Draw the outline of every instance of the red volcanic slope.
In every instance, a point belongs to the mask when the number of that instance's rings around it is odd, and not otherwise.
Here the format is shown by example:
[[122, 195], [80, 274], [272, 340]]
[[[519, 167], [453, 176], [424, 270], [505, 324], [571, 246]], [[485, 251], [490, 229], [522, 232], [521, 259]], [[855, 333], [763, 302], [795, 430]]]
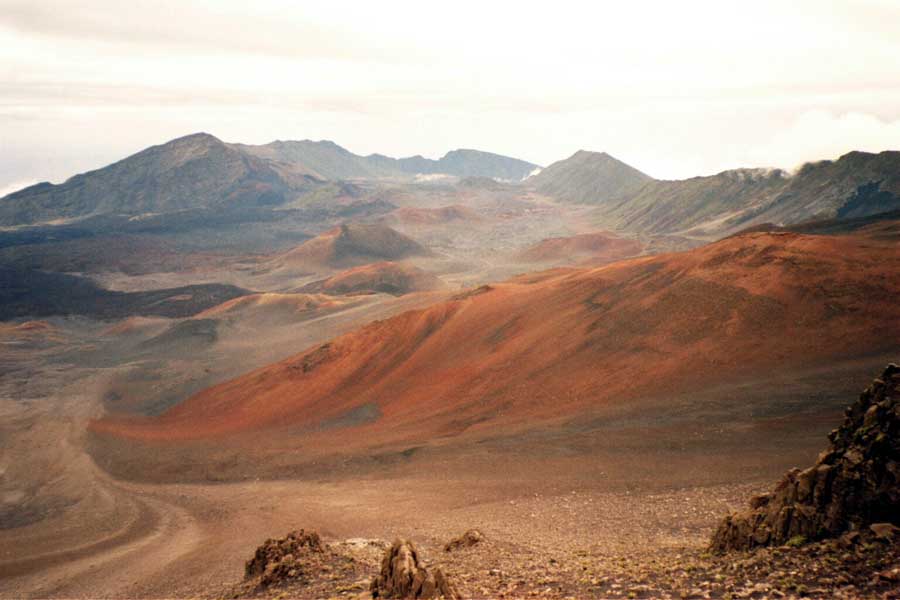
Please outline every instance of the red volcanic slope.
[[379, 418], [339, 436], [342, 450], [453, 435], [462, 431], [571, 415], [592, 406], [666, 392], [684, 391], [738, 376], [813, 365], [830, 358], [858, 356], [900, 349], [900, 247], [859, 236], [807, 236], [790, 233], [751, 233], [686, 252], [638, 258], [589, 270], [559, 270], [474, 290], [451, 301], [374, 323], [296, 356], [203, 391], [159, 417], [140, 420], [102, 420], [92, 424], [95, 431], [144, 440], [186, 440], [281, 428], [296, 432], [284, 443], [334, 444], [335, 432], [316, 429], [361, 406], [378, 406]]
[[397, 260], [414, 256], [428, 256], [430, 252], [412, 239], [382, 224], [345, 224], [328, 231], [273, 259], [274, 266], [298, 266], [308, 268], [342, 268], [386, 260]]
[[456, 222], [464, 222], [481, 221], [482, 219], [476, 212], [466, 206], [458, 205], [451, 205], [438, 208], [401, 207], [391, 212], [386, 218], [394, 222], [417, 225], [435, 225]]
[[517, 255], [517, 259], [524, 262], [544, 262], [557, 261], [576, 258], [590, 257], [610, 262], [633, 256], [639, 253], [642, 249], [642, 245], [634, 240], [622, 238], [610, 233], [597, 232], [566, 237], [548, 238], [524, 250]]
[[57, 327], [45, 321], [37, 320], [18, 323], [0, 323], [0, 340], [24, 340], [56, 342], [63, 341], [65, 336]]
[[305, 287], [304, 291], [338, 295], [379, 292], [400, 295], [418, 291], [429, 291], [444, 288], [443, 282], [436, 276], [412, 265], [390, 262], [380, 262], [346, 270], [320, 282], [313, 283]]

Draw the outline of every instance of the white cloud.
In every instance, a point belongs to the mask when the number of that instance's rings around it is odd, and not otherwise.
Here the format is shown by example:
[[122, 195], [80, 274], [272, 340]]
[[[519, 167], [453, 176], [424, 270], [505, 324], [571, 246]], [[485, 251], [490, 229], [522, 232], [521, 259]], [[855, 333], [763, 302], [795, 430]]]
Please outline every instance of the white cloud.
[[[344, 0], [317, 3], [259, 0], [250, 9], [244, 0], [136, 0], [126, 3], [109, 0], [0, 0], [0, 185], [24, 178], [56, 180], [179, 135], [204, 129], [228, 141], [260, 143], [276, 139], [331, 139], [359, 153], [440, 156], [453, 147], [475, 147], [547, 164], [583, 148], [606, 151], [657, 177], [684, 177], [737, 166], [780, 165], [838, 154], [859, 145], [897, 147], [893, 125], [900, 117], [900, 75], [895, 67], [900, 43], [892, 25], [900, 20], [897, 2], [799, 1], [788, 3], [764, 0], [745, 7], [711, 0], [677, 2], [581, 2], [562, 0], [535, 12], [518, 3], [463, 0], [452, 5], [404, 1], [380, 3]], [[832, 116], [818, 121], [808, 115], [822, 111]]]
[[887, 149], [900, 150], [900, 120], [884, 121], [872, 115], [854, 112], [838, 114], [825, 110], [814, 110], [803, 113], [787, 127], [776, 131], [768, 143], [754, 149], [749, 158], [752, 162], [759, 163], [764, 160], [771, 164], [795, 168], [806, 162], [828, 158], [836, 158], [852, 150], [878, 152]]

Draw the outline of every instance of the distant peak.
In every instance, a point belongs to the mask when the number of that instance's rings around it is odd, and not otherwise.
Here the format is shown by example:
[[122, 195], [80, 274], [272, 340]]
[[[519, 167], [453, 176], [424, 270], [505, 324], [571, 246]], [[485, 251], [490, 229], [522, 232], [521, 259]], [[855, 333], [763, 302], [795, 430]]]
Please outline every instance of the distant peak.
[[217, 146], [223, 146], [226, 144], [218, 138], [206, 132], [199, 132], [176, 138], [158, 147], [176, 147], [211, 148]]
[[610, 159], [617, 160], [610, 155], [606, 152], [599, 152], [582, 149], [580, 149], [573, 154], [572, 158], [580, 157], [584, 158], [589, 157], [606, 159]]
[[297, 144], [308, 144], [334, 147], [343, 149], [342, 147], [333, 141], [329, 140], [315, 140], [306, 138], [301, 140], [284, 140], [278, 139], [268, 143], [267, 146], [283, 146]]
[[171, 140], [172, 142], [191, 141], [209, 141], [222, 142], [218, 138], [206, 132], [199, 132], [190, 134]]
[[877, 152], [870, 152], [857, 150], [853, 150], [842, 155], [838, 158], [836, 162], [864, 161], [873, 159], [874, 157], [884, 158], [900, 156], [900, 152], [896, 151], [888, 150]]

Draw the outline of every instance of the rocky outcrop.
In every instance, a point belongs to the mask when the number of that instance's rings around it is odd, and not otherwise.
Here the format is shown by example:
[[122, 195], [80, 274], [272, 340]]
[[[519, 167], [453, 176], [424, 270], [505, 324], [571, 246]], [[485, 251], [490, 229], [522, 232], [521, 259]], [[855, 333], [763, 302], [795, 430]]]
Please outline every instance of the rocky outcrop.
[[421, 599], [443, 598], [454, 600], [459, 598], [449, 581], [440, 569], [429, 570], [425, 568], [414, 545], [410, 541], [397, 539], [385, 553], [379, 575], [372, 580], [371, 591], [374, 598]]
[[712, 539], [710, 551], [720, 552], [831, 537], [875, 523], [900, 521], [900, 367], [892, 363], [860, 396], [846, 411], [843, 425], [829, 434], [830, 447], [819, 456], [815, 465], [804, 470], [794, 469], [788, 472], [772, 492], [751, 498], [749, 510], [726, 517], [719, 526]]
[[[260, 578], [259, 585], [266, 587], [289, 579], [300, 579], [307, 575], [312, 562], [318, 562], [318, 558], [325, 553], [325, 548], [318, 534], [314, 532], [307, 532], [302, 529], [290, 533], [283, 538], [268, 540], [256, 550], [254, 557], [245, 564], [245, 579]], [[317, 560], [310, 561], [310, 557]]]
[[461, 536], [452, 540], [445, 545], [444, 550], [448, 552], [471, 547], [481, 543], [485, 540], [485, 536], [478, 529], [470, 529]]

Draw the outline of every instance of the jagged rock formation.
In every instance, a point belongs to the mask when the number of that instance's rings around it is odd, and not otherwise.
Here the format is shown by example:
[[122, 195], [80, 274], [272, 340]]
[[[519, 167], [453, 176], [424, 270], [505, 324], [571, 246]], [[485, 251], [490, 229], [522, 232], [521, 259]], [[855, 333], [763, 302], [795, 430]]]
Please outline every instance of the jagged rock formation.
[[476, 529], [470, 529], [461, 536], [452, 540], [445, 545], [444, 550], [447, 552], [451, 552], [459, 549], [471, 547], [481, 543], [486, 539], [483, 533]]
[[411, 541], [397, 539], [385, 553], [382, 563], [380, 574], [372, 580], [371, 591], [374, 598], [430, 599], [443, 597], [450, 600], [459, 598], [449, 581], [440, 569], [427, 570], [420, 560], [418, 552]]
[[805, 470], [794, 469], [788, 472], [772, 493], [760, 495], [751, 499], [749, 511], [726, 516], [713, 537], [710, 549], [715, 552], [750, 549], [759, 546], [781, 544], [794, 539], [801, 541], [830, 537], [874, 523], [900, 520], [900, 367], [892, 363], [860, 396], [858, 400], [846, 410], [846, 418], [842, 426], [829, 434], [830, 447], [818, 457], [817, 464]]
[[290, 579], [296, 579], [304, 577], [311, 566], [307, 559], [312, 556], [324, 555], [325, 548], [318, 534], [312, 531], [308, 532], [302, 530], [290, 532], [285, 538], [267, 540], [264, 544], [257, 548], [253, 558], [248, 561], [245, 566], [245, 579], [260, 578], [259, 585], [266, 587]]

